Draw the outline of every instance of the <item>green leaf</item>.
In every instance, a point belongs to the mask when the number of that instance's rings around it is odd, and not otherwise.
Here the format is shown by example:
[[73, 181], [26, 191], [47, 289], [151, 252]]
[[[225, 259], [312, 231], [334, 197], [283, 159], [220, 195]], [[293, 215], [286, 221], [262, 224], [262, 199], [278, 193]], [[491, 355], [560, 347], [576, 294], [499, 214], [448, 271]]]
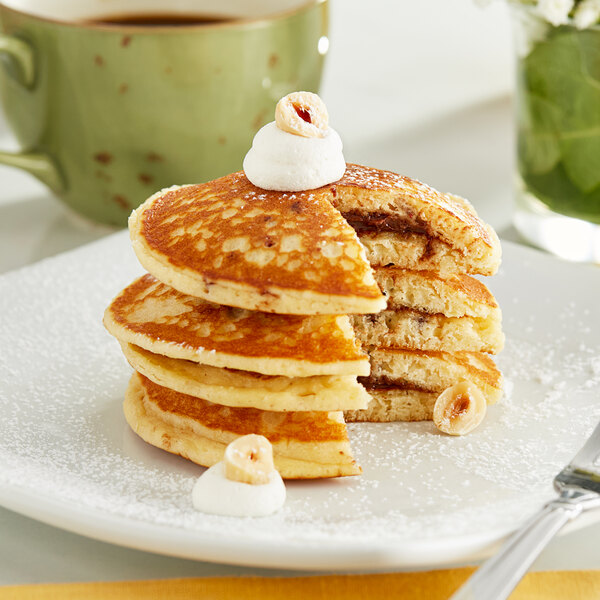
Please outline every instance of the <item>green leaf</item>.
[[564, 158], [563, 162], [567, 173], [570, 178], [577, 187], [585, 193], [590, 192], [600, 185], [600, 127], [597, 132], [593, 133], [589, 130], [583, 135], [579, 137], [567, 138], [562, 139], [561, 147]]
[[600, 186], [600, 32], [592, 30], [578, 31], [563, 27], [552, 30], [551, 35], [536, 44], [521, 66], [522, 94], [529, 97], [529, 112], [536, 116], [529, 116], [528, 126], [525, 118], [522, 130], [522, 137], [531, 136], [532, 142], [526, 142], [520, 159], [523, 168], [533, 174], [541, 174], [553, 168], [560, 159], [564, 167], [565, 174], [580, 191], [587, 193]]
[[520, 135], [518, 141], [518, 151], [519, 161], [524, 164], [529, 172], [536, 174], [542, 174], [551, 170], [559, 160], [561, 155], [557, 128], [560, 115], [559, 111], [555, 105], [533, 94], [522, 95], [518, 111], [519, 127]]
[[552, 210], [562, 214], [600, 224], [600, 187], [589, 193], [585, 194], [576, 187], [567, 176], [561, 162], [556, 167], [546, 174], [524, 174], [523, 180], [528, 190]]

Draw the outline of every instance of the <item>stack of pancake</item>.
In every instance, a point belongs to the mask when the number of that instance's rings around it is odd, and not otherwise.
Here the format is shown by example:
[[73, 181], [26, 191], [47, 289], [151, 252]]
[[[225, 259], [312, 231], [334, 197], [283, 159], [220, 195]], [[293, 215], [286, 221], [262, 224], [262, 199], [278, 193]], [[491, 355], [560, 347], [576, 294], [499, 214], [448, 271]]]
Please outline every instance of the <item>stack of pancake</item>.
[[284, 478], [319, 478], [360, 473], [351, 451], [344, 420], [383, 421], [431, 419], [435, 400], [442, 391], [465, 378], [479, 387], [491, 404], [501, 396], [501, 375], [489, 356], [502, 348], [501, 312], [492, 294], [474, 275], [494, 275], [500, 263], [500, 244], [494, 231], [479, 219], [468, 202], [393, 173], [350, 164], [341, 180], [314, 190], [292, 193], [268, 191], [253, 186], [241, 171], [206, 184], [177, 187], [157, 193], [132, 214], [129, 225], [134, 251], [148, 273], [124, 289], [106, 310], [104, 321], [135, 371], [126, 394], [124, 409], [127, 422], [145, 441], [207, 467], [221, 460], [227, 443], [249, 433], [264, 435], [273, 445], [275, 465]]
[[361, 379], [372, 399], [367, 410], [349, 410], [345, 419], [359, 421], [406, 421], [431, 419], [436, 398], [445, 389], [462, 380], [469, 380], [482, 390], [489, 404], [495, 402], [502, 394], [502, 377], [489, 355], [501, 351], [504, 341], [501, 325], [501, 312], [492, 294], [474, 275], [493, 275], [499, 266], [501, 251], [498, 239], [492, 228], [480, 220], [471, 205], [460, 197], [441, 193], [417, 181], [393, 173], [349, 164], [343, 179], [329, 187], [330, 200], [357, 232], [375, 272], [375, 277], [387, 300], [387, 309], [375, 315], [353, 315], [352, 322], [357, 336], [370, 356], [371, 374]]
[[314, 478], [357, 474], [361, 470], [352, 457], [342, 411], [367, 409], [369, 397], [356, 378], [369, 374], [369, 360], [356, 341], [347, 314], [375, 313], [386, 306], [357, 235], [332, 205], [328, 195], [313, 191], [290, 194], [266, 191], [252, 185], [241, 172], [206, 184], [169, 188], [151, 197], [130, 217], [130, 232], [135, 253], [149, 273], [133, 282], [116, 297], [106, 311], [103, 323], [121, 344], [123, 352], [135, 371], [127, 390], [124, 411], [131, 428], [147, 442], [207, 467], [221, 460], [227, 443], [249, 433], [264, 435], [272, 442], [276, 467], [284, 478]]

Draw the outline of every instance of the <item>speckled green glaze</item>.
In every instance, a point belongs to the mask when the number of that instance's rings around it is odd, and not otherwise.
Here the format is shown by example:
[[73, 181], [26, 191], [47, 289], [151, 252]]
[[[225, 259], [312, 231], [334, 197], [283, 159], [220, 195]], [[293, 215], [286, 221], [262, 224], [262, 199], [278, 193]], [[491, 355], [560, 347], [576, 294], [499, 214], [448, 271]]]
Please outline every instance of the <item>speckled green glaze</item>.
[[[294, 12], [271, 20], [223, 25], [152, 29], [136, 27], [92, 27], [58, 23], [15, 12], [0, 5], [0, 65], [0, 95], [9, 124], [27, 152], [23, 155], [0, 154], [0, 162], [27, 169], [49, 186], [71, 209], [96, 222], [124, 226], [130, 211], [157, 190], [170, 185], [206, 181], [239, 169], [256, 130], [273, 118], [276, 100], [293, 90], [318, 90], [324, 57], [318, 50], [319, 39], [327, 34], [327, 1], [311, 3]], [[12, 47], [14, 37], [24, 42]]]

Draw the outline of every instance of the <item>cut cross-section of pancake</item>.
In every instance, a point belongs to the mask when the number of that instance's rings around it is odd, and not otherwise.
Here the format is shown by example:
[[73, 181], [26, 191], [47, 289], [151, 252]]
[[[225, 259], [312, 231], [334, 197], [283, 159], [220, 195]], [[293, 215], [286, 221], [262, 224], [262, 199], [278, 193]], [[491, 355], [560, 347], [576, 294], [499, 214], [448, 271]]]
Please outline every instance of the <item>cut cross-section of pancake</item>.
[[210, 402], [235, 407], [251, 407], [271, 411], [329, 411], [365, 409], [370, 397], [362, 385], [358, 383], [355, 376], [319, 376], [292, 378], [280, 376], [263, 375], [258, 373], [214, 367], [180, 359], [175, 359], [153, 353], [131, 344], [122, 343], [122, 350], [128, 361], [135, 370], [156, 383], [176, 391], [203, 399]]
[[479, 218], [471, 205], [464, 199], [454, 195], [441, 193], [418, 181], [390, 172], [357, 165], [348, 165], [345, 175], [341, 180], [329, 186], [333, 204], [358, 233], [361, 241], [367, 250], [367, 256], [373, 266], [384, 266], [390, 264], [404, 268], [433, 270], [445, 273], [462, 272], [493, 276], [499, 266], [501, 254], [500, 243], [494, 230]]
[[488, 352], [495, 354], [502, 349], [504, 342], [504, 335], [501, 328], [501, 321], [493, 316], [481, 318], [467, 316], [459, 317], [447, 317], [442, 314], [434, 314], [408, 309], [384, 310], [376, 315], [351, 315], [351, 321], [358, 339], [364, 346], [389, 347], [453, 352], [458, 351]]
[[486, 354], [475, 352], [459, 352], [455, 353], [398, 349], [381, 349], [370, 349], [372, 368], [371, 376], [361, 379], [372, 399], [367, 410], [349, 411], [345, 413], [348, 421], [389, 421], [402, 420], [407, 421], [431, 419], [434, 404], [437, 397], [442, 391], [460, 381], [466, 380], [471, 382], [481, 390], [489, 404], [495, 403], [502, 395], [502, 375], [491, 358]]
[[429, 313], [439, 313], [449, 317], [469, 316], [479, 318], [491, 318], [501, 321], [501, 312], [493, 295], [483, 283], [472, 277], [462, 274], [456, 274], [443, 277], [438, 272], [423, 270], [411, 270], [393, 267], [376, 267], [374, 271], [376, 280], [387, 300], [387, 309], [408, 308]]
[[121, 292], [106, 310], [103, 321], [110, 333], [120, 341], [137, 345], [151, 352], [173, 358], [188, 360], [212, 366], [251, 371], [268, 375], [284, 375], [288, 377], [301, 377], [317, 375], [366, 375], [369, 371], [368, 358], [359, 348], [347, 316], [314, 315], [308, 316], [271, 314], [218, 305], [178, 292], [147, 274], [136, 280]]
[[250, 183], [243, 173], [235, 173], [205, 184], [177, 187], [161, 191], [150, 198], [130, 216], [129, 227], [134, 250], [142, 265], [159, 280], [182, 292], [224, 305], [283, 314], [337, 314], [377, 312], [385, 307], [385, 301], [375, 282], [363, 248], [355, 232], [332, 206], [328, 195], [316, 190], [288, 193], [263, 190]]
[[126, 419], [134, 432], [148, 443], [188, 459], [203, 466], [211, 466], [222, 459], [226, 446], [237, 437], [252, 433], [265, 436], [273, 446], [275, 466], [284, 478], [293, 479], [323, 478], [358, 474], [362, 471], [353, 458], [342, 412], [274, 412], [248, 408], [232, 408], [215, 404], [165, 388], [136, 373], [132, 377], [126, 395], [124, 406]]
[[368, 391], [371, 398], [368, 408], [364, 410], [344, 411], [346, 422], [394, 422], [399, 421], [406, 422], [432, 420], [434, 404], [440, 393], [390, 387], [391, 388], [372, 389]]
[[361, 379], [368, 390], [380, 388], [394, 387], [439, 393], [461, 380], [469, 380], [482, 390], [489, 404], [496, 402], [502, 394], [502, 377], [494, 362], [487, 354], [476, 352], [458, 352], [454, 353], [435, 351], [425, 351], [394, 348], [379, 348], [371, 351], [370, 356], [372, 369], [369, 376]]

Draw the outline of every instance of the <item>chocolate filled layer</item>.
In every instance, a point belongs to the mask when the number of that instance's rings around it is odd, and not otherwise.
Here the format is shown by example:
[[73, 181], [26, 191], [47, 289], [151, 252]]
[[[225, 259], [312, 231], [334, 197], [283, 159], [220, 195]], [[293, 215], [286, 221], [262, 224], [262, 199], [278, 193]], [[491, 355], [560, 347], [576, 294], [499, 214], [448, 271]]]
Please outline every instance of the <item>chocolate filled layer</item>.
[[367, 391], [372, 390], [378, 390], [382, 391], [389, 390], [409, 390], [434, 393], [434, 390], [428, 389], [406, 381], [400, 378], [379, 377], [374, 379], [368, 376], [366, 377], [357, 377], [358, 381], [365, 387]]
[[422, 224], [401, 216], [388, 213], [378, 212], [348, 211], [341, 214], [352, 228], [353, 227], [357, 232], [372, 232], [379, 233], [383, 232], [410, 233], [424, 234], [430, 237], [430, 233], [425, 224]]

